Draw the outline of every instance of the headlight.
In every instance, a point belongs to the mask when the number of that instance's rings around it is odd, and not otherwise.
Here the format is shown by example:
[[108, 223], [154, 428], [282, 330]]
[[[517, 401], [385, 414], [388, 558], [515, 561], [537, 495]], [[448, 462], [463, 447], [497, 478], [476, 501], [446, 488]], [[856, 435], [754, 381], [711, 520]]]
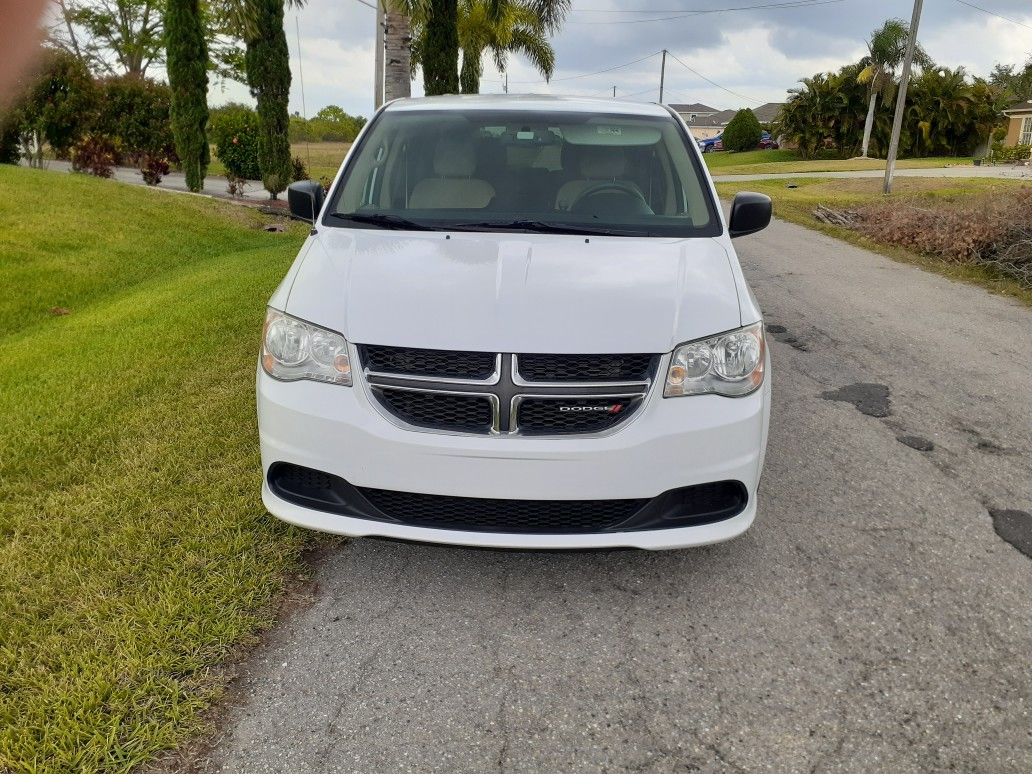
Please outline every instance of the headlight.
[[261, 364], [267, 374], [277, 379], [291, 381], [306, 379], [348, 386], [352, 385], [351, 367], [347, 343], [341, 335], [295, 318], [282, 312], [269, 308], [264, 325], [261, 358]]
[[732, 397], [747, 395], [760, 387], [763, 381], [765, 362], [765, 346], [763, 323], [760, 322], [737, 330], [682, 345], [673, 352], [664, 390], [665, 397], [705, 394], [717, 394]]

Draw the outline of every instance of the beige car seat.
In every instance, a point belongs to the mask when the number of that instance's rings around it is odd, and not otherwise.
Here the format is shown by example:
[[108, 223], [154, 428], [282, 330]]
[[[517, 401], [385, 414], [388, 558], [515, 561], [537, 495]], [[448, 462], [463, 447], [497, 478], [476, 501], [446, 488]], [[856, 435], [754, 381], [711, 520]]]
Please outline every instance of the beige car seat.
[[443, 137], [436, 145], [433, 161], [434, 177], [423, 179], [416, 184], [409, 198], [408, 206], [412, 209], [478, 209], [486, 207], [495, 195], [495, 190], [491, 184], [483, 180], [472, 177], [476, 169], [476, 155], [473, 145], [465, 138]]

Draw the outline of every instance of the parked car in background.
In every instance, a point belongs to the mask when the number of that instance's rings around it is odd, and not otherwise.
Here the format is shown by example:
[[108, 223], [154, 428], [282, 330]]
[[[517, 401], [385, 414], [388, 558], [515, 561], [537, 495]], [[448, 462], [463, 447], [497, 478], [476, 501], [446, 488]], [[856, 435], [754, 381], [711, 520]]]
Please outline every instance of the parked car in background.
[[723, 150], [722, 138], [722, 134], [713, 137], [697, 141], [700, 151], [704, 153]]
[[740, 192], [725, 221], [711, 178], [680, 117], [666, 106], [568, 98], [465, 96], [394, 100], [376, 114], [356, 141], [325, 201], [320, 183], [300, 180], [288, 189], [290, 212], [314, 225], [301, 253], [269, 303], [257, 376], [258, 411], [264, 478], [263, 499], [270, 512], [293, 524], [347, 535], [514, 548], [683, 547], [725, 541], [745, 531], [755, 518], [771, 403], [770, 370], [760, 309], [743, 275], [731, 240], [766, 227], [772, 212], [768, 196]]
[[773, 138], [769, 132], [763, 130], [758, 148], [764, 150], [775, 150], [779, 148], [779, 143]]

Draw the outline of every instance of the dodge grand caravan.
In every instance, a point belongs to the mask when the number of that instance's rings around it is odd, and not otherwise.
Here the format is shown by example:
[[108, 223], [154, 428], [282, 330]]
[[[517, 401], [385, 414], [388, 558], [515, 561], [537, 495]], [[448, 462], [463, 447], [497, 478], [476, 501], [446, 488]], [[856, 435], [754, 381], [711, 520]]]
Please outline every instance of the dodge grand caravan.
[[739, 194], [726, 221], [696, 145], [679, 116], [661, 105], [548, 97], [415, 98], [389, 103], [364, 127], [325, 198], [319, 184], [296, 182], [287, 192], [292, 214], [312, 221], [311, 235], [269, 303], [256, 378], [265, 506], [287, 522], [334, 533], [470, 545], [526, 548], [683, 547], [729, 540], [746, 530], [755, 518], [770, 408], [770, 370], [760, 310], [744, 279], [731, 240], [767, 226], [771, 201], [759, 194]]

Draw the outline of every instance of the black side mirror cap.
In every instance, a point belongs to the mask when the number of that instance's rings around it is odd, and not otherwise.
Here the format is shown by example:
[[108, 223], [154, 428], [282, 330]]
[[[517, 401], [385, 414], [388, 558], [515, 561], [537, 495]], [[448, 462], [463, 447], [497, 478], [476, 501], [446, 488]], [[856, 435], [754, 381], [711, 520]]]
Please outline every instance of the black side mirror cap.
[[302, 180], [290, 184], [287, 190], [287, 198], [289, 210], [292, 217], [314, 224], [316, 218], [321, 210], [324, 198], [324, 190], [320, 182], [309, 180]]
[[729, 232], [731, 239], [755, 233], [767, 227], [771, 221], [772, 213], [772, 203], [771, 198], [763, 194], [752, 192], [740, 192], [734, 197], [729, 222]]

